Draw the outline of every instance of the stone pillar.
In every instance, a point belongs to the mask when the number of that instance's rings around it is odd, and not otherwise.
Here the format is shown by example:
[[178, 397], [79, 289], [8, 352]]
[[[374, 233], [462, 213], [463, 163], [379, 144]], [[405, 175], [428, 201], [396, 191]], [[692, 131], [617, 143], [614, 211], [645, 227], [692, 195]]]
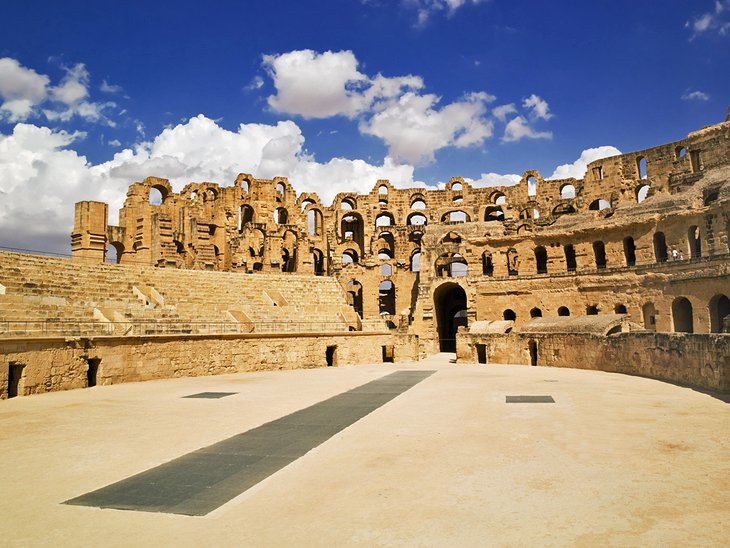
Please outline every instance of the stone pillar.
[[105, 262], [108, 207], [106, 203], [91, 201], [83, 201], [75, 204], [74, 228], [71, 237], [72, 259], [101, 263]]

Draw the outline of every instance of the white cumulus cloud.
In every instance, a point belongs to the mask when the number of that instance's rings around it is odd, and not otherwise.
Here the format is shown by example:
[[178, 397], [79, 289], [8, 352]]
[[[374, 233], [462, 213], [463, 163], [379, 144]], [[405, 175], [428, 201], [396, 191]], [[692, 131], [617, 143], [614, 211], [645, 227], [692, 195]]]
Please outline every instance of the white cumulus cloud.
[[11, 122], [25, 120], [33, 114], [33, 107], [45, 100], [48, 92], [47, 88], [50, 80], [47, 76], [39, 74], [32, 69], [24, 67], [16, 60], [11, 58], [0, 58], [0, 98], [2, 102], [0, 106], [0, 119], [6, 117]]
[[519, 141], [525, 138], [534, 139], [548, 139], [552, 138], [552, 132], [548, 131], [538, 131], [533, 128], [525, 117], [520, 115], [512, 119], [507, 123], [502, 140], [504, 142], [514, 142]]
[[682, 100], [695, 101], [708, 101], [710, 97], [707, 93], [697, 90], [693, 91], [688, 91], [681, 96]]
[[692, 35], [690, 41], [701, 35], [714, 32], [722, 36], [730, 34], [730, 19], [727, 14], [730, 14], [730, 0], [715, 0], [714, 5], [712, 10], [696, 16], [686, 22], [684, 26], [692, 31]]
[[583, 151], [580, 156], [574, 163], [559, 165], [548, 179], [562, 179], [571, 178], [580, 179], [584, 178], [588, 164], [597, 160], [621, 154], [620, 150], [612, 146], [598, 146], [600, 147], [590, 148]]

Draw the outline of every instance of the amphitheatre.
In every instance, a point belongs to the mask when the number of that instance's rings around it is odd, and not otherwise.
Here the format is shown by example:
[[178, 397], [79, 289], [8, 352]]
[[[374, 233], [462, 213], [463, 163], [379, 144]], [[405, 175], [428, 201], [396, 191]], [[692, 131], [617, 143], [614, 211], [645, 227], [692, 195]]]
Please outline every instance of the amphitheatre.
[[515, 186], [481, 188], [455, 176], [442, 188], [398, 188], [386, 180], [375, 180], [370, 194], [339, 193], [330, 206], [281, 177], [266, 180], [242, 173], [234, 181], [190, 183], [176, 193], [168, 180], [153, 175], [130, 186], [116, 226], [109, 223], [107, 203], [82, 200], [75, 207], [70, 258], [0, 250], [0, 452], [7, 466], [0, 529], [9, 545], [180, 544], [218, 543], [392, 545], [430, 544], [723, 545], [730, 534], [730, 163], [730, 108], [727, 119], [676, 141], [591, 162], [583, 179], [548, 180], [528, 169]]

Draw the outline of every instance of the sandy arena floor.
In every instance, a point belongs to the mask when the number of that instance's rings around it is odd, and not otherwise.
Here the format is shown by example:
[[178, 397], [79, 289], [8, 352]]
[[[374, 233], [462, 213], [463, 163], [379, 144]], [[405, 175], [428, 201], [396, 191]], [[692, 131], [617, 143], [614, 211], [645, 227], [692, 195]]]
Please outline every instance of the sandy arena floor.
[[[342, 546], [727, 546], [730, 535], [730, 404], [696, 391], [651, 380], [599, 372], [519, 366], [449, 364], [450, 355], [438, 355], [416, 364], [386, 364], [178, 379], [102, 387], [0, 401], [0, 456], [5, 470], [0, 488], [0, 543], [4, 546]], [[283, 468], [206, 515], [195, 516], [68, 505], [63, 503], [312, 405], [399, 370], [435, 370], [432, 374]], [[507, 395], [552, 396], [556, 403], [506, 403]], [[236, 392], [220, 399], [183, 398], [201, 392]]]

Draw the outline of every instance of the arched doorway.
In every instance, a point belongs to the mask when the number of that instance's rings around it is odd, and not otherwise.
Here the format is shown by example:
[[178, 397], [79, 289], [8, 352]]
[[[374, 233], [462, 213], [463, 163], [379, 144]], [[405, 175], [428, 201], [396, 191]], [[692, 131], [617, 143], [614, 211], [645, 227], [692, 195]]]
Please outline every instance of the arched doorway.
[[438, 287], [434, 294], [434, 302], [439, 340], [440, 351], [445, 352], [456, 352], [456, 333], [459, 326], [467, 326], [467, 300], [465, 290], [459, 285], [455, 283], [445, 283]]

